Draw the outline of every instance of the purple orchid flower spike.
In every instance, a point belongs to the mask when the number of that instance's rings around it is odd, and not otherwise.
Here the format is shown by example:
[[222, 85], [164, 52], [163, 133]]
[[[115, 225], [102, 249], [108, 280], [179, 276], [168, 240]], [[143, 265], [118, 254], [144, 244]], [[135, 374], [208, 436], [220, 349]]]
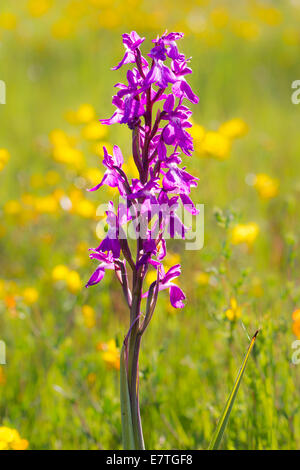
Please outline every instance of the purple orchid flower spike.
[[[192, 114], [187, 103], [198, 103], [199, 99], [186, 80], [186, 76], [192, 73], [188, 59], [178, 50], [178, 42], [183, 36], [182, 32], [165, 33], [153, 40], [153, 46], [145, 59], [139, 48], [145, 41], [133, 30], [130, 34], [123, 34], [124, 56], [113, 70], [129, 64], [135, 64], [126, 72], [127, 83], [116, 83], [117, 92], [111, 100], [116, 109], [111, 118], [100, 120], [104, 125], [126, 124], [132, 132], [132, 154], [140, 177], [129, 180], [123, 168], [124, 160], [119, 146], [114, 146], [112, 156], [104, 146], [103, 164], [105, 168], [103, 179], [89, 191], [95, 191], [105, 185], [119, 190], [121, 201], [115, 209], [111, 201], [106, 212], [108, 229], [105, 237], [97, 248], [90, 250], [90, 258], [99, 264], [86, 285], [88, 287], [101, 283], [107, 269], [114, 271], [123, 291], [130, 313], [129, 329], [123, 345], [127, 384], [130, 400], [130, 413], [134, 444], [126, 444], [142, 450], [144, 445], [139, 406], [138, 385], [138, 364], [141, 339], [152, 318], [160, 291], [168, 289], [171, 305], [175, 308], [184, 308], [185, 294], [173, 280], [181, 275], [181, 268], [178, 264], [165, 271], [166, 242], [167, 236], [184, 238], [188, 229], [176, 212], [180, 205], [195, 216], [198, 212], [191, 198], [191, 189], [197, 185], [197, 179], [180, 166], [183, 157], [193, 155], [193, 140], [188, 130], [192, 125], [189, 120]], [[150, 269], [156, 271], [156, 278], [147, 292], [143, 293], [144, 281]], [[132, 244], [128, 243], [129, 233], [134, 234], [136, 250], [132, 254]], [[155, 103], [160, 105], [155, 115], [153, 111]]]

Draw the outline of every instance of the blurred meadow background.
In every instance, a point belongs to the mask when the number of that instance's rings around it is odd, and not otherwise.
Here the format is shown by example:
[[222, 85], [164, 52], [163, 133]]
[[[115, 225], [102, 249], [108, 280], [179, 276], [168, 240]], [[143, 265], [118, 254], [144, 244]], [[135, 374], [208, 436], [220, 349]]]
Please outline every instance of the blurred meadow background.
[[300, 194], [299, 129], [300, 106], [291, 104], [292, 82], [300, 77], [300, 1], [160, 0], [147, 1], [133, 0], [2, 0], [0, 10], [0, 79], [6, 83], [6, 104], [0, 106], [0, 339], [6, 343], [6, 365], [0, 366], [0, 449], [121, 449], [119, 386], [119, 349], [130, 322], [122, 293], [113, 276], [107, 275], [100, 285], [88, 290], [84, 287], [94, 267], [88, 256], [88, 247], [98, 246], [96, 206], [117, 196], [111, 189], [89, 194], [86, 189], [99, 182], [102, 175], [102, 146], [120, 145], [127, 160], [128, 175], [134, 175], [130, 146], [132, 137], [126, 126], [104, 127], [97, 121], [112, 114], [111, 98], [115, 82], [124, 81], [125, 69], [114, 72], [110, 70], [123, 56], [122, 33], [134, 30], [148, 39], [142, 49], [146, 52], [152, 38], [168, 29], [186, 33], [179, 46], [192, 60], [191, 86], [201, 99], [193, 114], [194, 157], [185, 160], [188, 169], [201, 179], [192, 200], [205, 204], [205, 245], [201, 251], [186, 251], [184, 241], [169, 242], [169, 263], [181, 262], [184, 270], [179, 283], [187, 295], [186, 307], [180, 311], [170, 308], [168, 294], [161, 293], [154, 319], [143, 340], [140, 377], [141, 408], [146, 446], [152, 449], [206, 449], [254, 330], [261, 329], [222, 443], [222, 449], [300, 449], [300, 366], [292, 364], [292, 344], [300, 335], [299, 198]]

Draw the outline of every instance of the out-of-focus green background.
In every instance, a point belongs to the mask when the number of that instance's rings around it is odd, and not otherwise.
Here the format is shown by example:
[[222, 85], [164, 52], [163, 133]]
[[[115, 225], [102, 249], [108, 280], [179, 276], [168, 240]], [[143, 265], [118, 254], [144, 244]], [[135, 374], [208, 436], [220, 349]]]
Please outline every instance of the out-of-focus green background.
[[[183, 311], [170, 308], [167, 294], [161, 293], [155, 317], [143, 340], [140, 367], [141, 406], [146, 446], [153, 449], [206, 449], [251, 336], [257, 328], [262, 328], [221, 447], [225, 449], [298, 449], [300, 444], [300, 365], [292, 364], [292, 343], [300, 333], [299, 244], [300, 147], [299, 132], [300, 107], [291, 103], [291, 83], [300, 78], [300, 1], [199, 1], [31, 0], [0, 1], [0, 79], [6, 83], [6, 105], [0, 105], [0, 339], [6, 343], [7, 364], [0, 366], [0, 425], [17, 430], [21, 438], [28, 440], [30, 449], [121, 449], [121, 433], [118, 384], [119, 348], [130, 322], [119, 287], [109, 273], [100, 285], [87, 290], [83, 287], [94, 267], [88, 256], [88, 247], [98, 246], [96, 206], [116, 196], [108, 189], [88, 194], [85, 189], [101, 180], [102, 145], [120, 144], [127, 161], [128, 174], [134, 175], [130, 153], [130, 132], [125, 126], [103, 127], [97, 120], [112, 115], [111, 99], [114, 83], [125, 80], [125, 68], [113, 73], [110, 69], [123, 57], [122, 33], [134, 30], [147, 38], [142, 50], [146, 53], [152, 39], [166, 30], [183, 31], [186, 35], [179, 47], [192, 61], [193, 74], [189, 80], [200, 99], [193, 116], [196, 153], [185, 162], [189, 170], [201, 179], [193, 194], [194, 201], [205, 204], [205, 247], [200, 251], [185, 251], [183, 241], [170, 242], [168, 263], [181, 262], [184, 270], [179, 283], [188, 297]], [[0, 448], [10, 447], [4, 435], [0, 435]]]

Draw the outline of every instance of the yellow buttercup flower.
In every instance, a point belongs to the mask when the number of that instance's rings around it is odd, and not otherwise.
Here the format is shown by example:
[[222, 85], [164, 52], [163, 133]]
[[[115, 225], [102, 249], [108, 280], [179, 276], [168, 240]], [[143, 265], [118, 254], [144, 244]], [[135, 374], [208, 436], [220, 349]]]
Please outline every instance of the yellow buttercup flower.
[[19, 201], [15, 200], [11, 200], [6, 203], [5, 202], [4, 209], [3, 207], [5, 213], [9, 215], [15, 215], [19, 214], [22, 210], [22, 207]]
[[39, 213], [43, 213], [48, 214], [55, 213], [58, 211], [59, 207], [57, 200], [53, 195], [49, 195], [47, 196], [39, 197], [35, 198], [34, 202], [34, 206], [35, 210]]
[[120, 351], [118, 347], [116, 345], [114, 338], [106, 343], [98, 343], [97, 348], [101, 353], [102, 358], [108, 367], [113, 368], [119, 370], [120, 366]]
[[296, 309], [293, 313], [292, 315], [293, 323], [292, 330], [295, 335], [299, 340], [300, 338], [300, 309]]
[[270, 26], [275, 26], [279, 25], [282, 21], [282, 14], [280, 10], [274, 7], [268, 6], [259, 5], [255, 5], [252, 9], [253, 12], [258, 19], [263, 22], [269, 25]]
[[260, 30], [257, 24], [251, 21], [243, 20], [234, 20], [232, 24], [232, 30], [235, 35], [242, 38], [246, 40], [256, 40], [260, 33]]
[[273, 198], [278, 195], [279, 189], [279, 182], [277, 179], [273, 178], [272, 179], [269, 175], [262, 173], [255, 175], [253, 185], [257, 191], [261, 199], [269, 199]]
[[16, 29], [17, 25], [17, 19], [16, 15], [10, 12], [4, 12], [0, 14], [0, 28], [8, 30], [12, 30]]
[[7, 149], [4, 148], [0, 148], [0, 172], [5, 167], [10, 158], [10, 154]]
[[83, 307], [82, 305], [82, 312], [84, 320], [84, 323], [86, 327], [91, 329], [92, 328], [96, 325], [96, 318], [95, 311], [92, 307], [88, 305], [84, 305]]
[[24, 289], [22, 294], [23, 296], [24, 302], [29, 305], [36, 303], [39, 297], [39, 293], [38, 292], [35, 288], [31, 287], [29, 287]]
[[295, 321], [297, 322], [293, 322], [292, 329], [293, 332], [295, 336], [299, 339], [300, 339], [300, 321]]
[[80, 199], [73, 207], [73, 211], [77, 214], [83, 217], [87, 218], [91, 218], [95, 217], [96, 213], [96, 209], [93, 203], [87, 199]]
[[259, 227], [256, 223], [252, 222], [251, 223], [245, 224], [238, 224], [234, 226], [231, 232], [231, 243], [235, 245], [245, 243], [249, 245], [253, 244], [253, 243], [256, 239], [259, 233]]
[[147, 272], [146, 278], [145, 280], [147, 285], [150, 286], [151, 284], [157, 280], [157, 272], [155, 270], [151, 270]]
[[237, 118], [224, 122], [219, 128], [219, 132], [225, 136], [232, 139], [246, 135], [248, 133], [249, 129], [248, 125], [241, 119]]
[[222, 7], [218, 7], [220, 8], [216, 8], [211, 11], [210, 16], [212, 22], [216, 29], [217, 28], [224, 28], [228, 23], [229, 19], [229, 15], [227, 9]]
[[200, 150], [204, 155], [222, 160], [229, 158], [231, 147], [231, 140], [219, 132], [211, 131], [207, 131], [200, 145]]
[[88, 123], [94, 119], [95, 119], [96, 114], [94, 108], [91, 104], [85, 104], [87, 103], [80, 105], [76, 113], [77, 121], [80, 123]]
[[89, 123], [82, 129], [82, 137], [87, 140], [97, 140], [101, 139], [106, 136], [108, 131], [107, 130], [106, 126], [102, 125], [99, 121], [93, 121]]
[[78, 149], [72, 147], [68, 145], [61, 145], [63, 146], [58, 146], [54, 147], [53, 152], [53, 157], [55, 161], [62, 163], [68, 164], [73, 166], [78, 170], [82, 169], [85, 165], [85, 159], [83, 153]]
[[76, 143], [76, 139], [74, 137], [70, 136], [64, 131], [61, 129], [54, 129], [50, 132], [49, 137], [49, 139], [52, 145], [55, 146], [71, 146], [75, 144]]
[[89, 184], [94, 185], [98, 184], [102, 179], [103, 177], [103, 173], [99, 169], [95, 167], [96, 168], [87, 168], [83, 173], [84, 178], [85, 178], [88, 180]]
[[110, 143], [106, 141], [102, 141], [102, 140], [100, 141], [92, 144], [91, 147], [91, 152], [98, 156], [103, 157], [103, 147], [105, 146], [107, 150], [107, 152], [111, 155], [113, 152], [113, 145]]
[[20, 437], [20, 435], [17, 430], [4, 426], [0, 426], [0, 450], [25, 450], [27, 449], [29, 444], [27, 440]]
[[68, 276], [70, 271], [68, 267], [64, 265], [60, 264], [60, 265], [55, 266], [52, 271], [52, 278], [54, 282], [59, 281], [66, 280]]
[[241, 307], [238, 306], [237, 301], [233, 296], [230, 300], [230, 306], [225, 312], [226, 317], [231, 321], [235, 321], [241, 317], [242, 312]]
[[204, 138], [205, 134], [205, 128], [202, 126], [198, 124], [193, 124], [193, 125], [190, 129], [190, 133], [193, 138], [194, 148], [195, 146], [195, 151], [201, 153], [202, 147], [201, 149], [201, 144]]
[[67, 39], [73, 36], [74, 33], [76, 28], [75, 29], [76, 24], [68, 18], [61, 17], [63, 18], [60, 19], [52, 25], [51, 32], [53, 37], [60, 40], [63, 39]]
[[139, 178], [139, 173], [136, 166], [134, 162], [133, 156], [130, 156], [127, 161], [128, 162], [125, 162], [122, 168], [125, 173], [127, 176], [128, 177], [135, 178]]
[[180, 264], [181, 258], [179, 253], [174, 253], [170, 251], [169, 251], [164, 259], [164, 263], [165, 269], [166, 271], [176, 264]]
[[200, 285], [205, 286], [203, 285], [208, 285], [210, 280], [211, 275], [209, 273], [205, 272], [201, 272], [197, 274], [196, 275], [196, 282]]
[[53, 2], [53, 0], [29, 0], [27, 6], [29, 12], [32, 17], [37, 18], [42, 16], [47, 13], [52, 6]]
[[298, 322], [300, 322], [300, 309], [297, 309], [293, 312], [292, 317], [293, 321]]
[[66, 280], [69, 291], [74, 294], [78, 292], [82, 287], [82, 283], [79, 275], [77, 271], [71, 270], [68, 275]]

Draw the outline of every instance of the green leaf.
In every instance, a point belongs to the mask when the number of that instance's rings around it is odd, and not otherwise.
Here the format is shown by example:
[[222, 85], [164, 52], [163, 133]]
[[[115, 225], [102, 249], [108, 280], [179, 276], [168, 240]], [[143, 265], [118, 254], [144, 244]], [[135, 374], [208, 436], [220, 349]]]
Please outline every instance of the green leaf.
[[238, 391], [249, 357], [254, 345], [259, 330], [258, 329], [252, 338], [246, 354], [243, 361], [242, 365], [239, 371], [232, 390], [226, 404], [216, 429], [214, 433], [208, 449], [211, 450], [216, 450], [218, 449], [225, 431], [230, 414]]
[[123, 342], [120, 358], [120, 390], [121, 412], [122, 428], [122, 432], [123, 450], [134, 450], [135, 448], [133, 428], [130, 399], [128, 385], [128, 381], [126, 364], [125, 355], [125, 347]]

